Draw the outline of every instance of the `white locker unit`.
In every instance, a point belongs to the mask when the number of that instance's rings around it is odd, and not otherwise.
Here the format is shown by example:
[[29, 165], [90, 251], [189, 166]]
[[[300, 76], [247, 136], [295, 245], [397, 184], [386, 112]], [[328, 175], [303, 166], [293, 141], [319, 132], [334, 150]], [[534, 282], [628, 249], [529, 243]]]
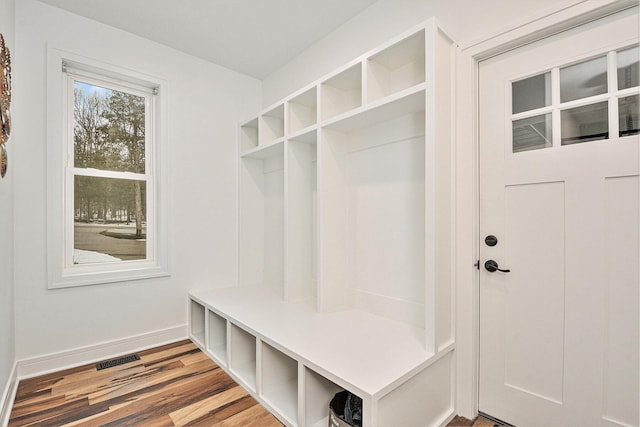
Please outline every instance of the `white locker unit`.
[[364, 426], [444, 424], [453, 414], [453, 397], [452, 246], [452, 118], [454, 41], [431, 19], [295, 93], [242, 124], [238, 133], [239, 171], [239, 282], [235, 287], [197, 290], [190, 292], [191, 339], [287, 426], [327, 426], [329, 400], [343, 388], [362, 398]]

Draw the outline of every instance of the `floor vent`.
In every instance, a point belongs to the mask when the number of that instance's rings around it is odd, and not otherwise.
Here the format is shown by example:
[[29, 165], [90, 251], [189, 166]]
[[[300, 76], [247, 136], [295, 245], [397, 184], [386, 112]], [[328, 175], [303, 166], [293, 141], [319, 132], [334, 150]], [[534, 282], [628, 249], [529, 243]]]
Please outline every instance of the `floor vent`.
[[119, 358], [97, 363], [95, 369], [100, 370], [120, 365], [140, 360], [140, 358], [137, 354], [133, 354]]

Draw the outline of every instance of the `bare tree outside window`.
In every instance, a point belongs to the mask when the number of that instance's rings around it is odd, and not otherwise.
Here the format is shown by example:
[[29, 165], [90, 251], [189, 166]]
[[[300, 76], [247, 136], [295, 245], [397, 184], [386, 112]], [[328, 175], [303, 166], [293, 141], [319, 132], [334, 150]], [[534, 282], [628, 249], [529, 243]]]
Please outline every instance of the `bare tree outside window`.
[[78, 81], [74, 82], [73, 136], [74, 140], [74, 264], [143, 260], [147, 258], [146, 234], [145, 126], [145, 98], [137, 95]]

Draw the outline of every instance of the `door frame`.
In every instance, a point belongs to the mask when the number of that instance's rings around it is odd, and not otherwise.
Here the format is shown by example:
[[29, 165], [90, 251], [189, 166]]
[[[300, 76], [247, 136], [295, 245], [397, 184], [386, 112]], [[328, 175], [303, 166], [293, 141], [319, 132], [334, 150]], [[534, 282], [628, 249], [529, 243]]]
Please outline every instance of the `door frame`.
[[478, 85], [479, 63], [483, 60], [589, 22], [638, 5], [638, 0], [583, 0], [548, 10], [522, 23], [479, 40], [460, 44], [457, 54], [455, 146], [452, 154], [455, 160], [455, 250], [455, 284], [456, 372], [454, 381], [455, 393], [455, 413], [472, 419], [478, 414], [479, 364], [479, 270], [474, 266], [479, 257], [479, 135], [478, 118], [479, 110]]

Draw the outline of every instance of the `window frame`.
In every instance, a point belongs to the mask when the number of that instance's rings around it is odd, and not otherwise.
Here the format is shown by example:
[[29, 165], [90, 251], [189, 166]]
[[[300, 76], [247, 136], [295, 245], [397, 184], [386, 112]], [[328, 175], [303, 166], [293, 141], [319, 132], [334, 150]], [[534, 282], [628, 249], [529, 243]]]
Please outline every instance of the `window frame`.
[[[47, 97], [47, 227], [48, 289], [104, 284], [168, 276], [166, 217], [167, 210], [166, 195], [166, 159], [161, 148], [164, 144], [166, 99], [161, 95], [166, 84], [163, 80], [52, 48], [48, 48]], [[146, 259], [86, 264], [73, 264], [74, 237], [74, 176], [116, 177], [146, 181], [146, 224], [147, 230]], [[102, 86], [145, 97], [145, 170], [143, 174], [131, 172], [116, 172], [74, 167], [74, 128], [74, 85], [76, 81]]]

